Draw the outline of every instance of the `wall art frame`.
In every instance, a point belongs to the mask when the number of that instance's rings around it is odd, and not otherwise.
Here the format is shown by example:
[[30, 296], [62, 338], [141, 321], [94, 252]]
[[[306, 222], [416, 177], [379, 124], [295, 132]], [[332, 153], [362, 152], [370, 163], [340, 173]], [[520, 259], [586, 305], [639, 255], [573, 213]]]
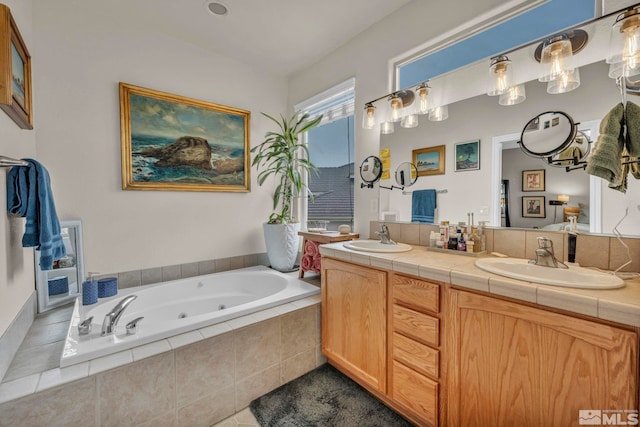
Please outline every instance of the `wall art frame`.
[[18, 28], [11, 14], [10, 10], [6, 5], [0, 4], [0, 107], [21, 129], [33, 129], [33, 117], [31, 73], [31, 57]]
[[120, 96], [122, 174], [122, 190], [245, 192], [250, 191], [250, 145], [249, 141], [250, 115], [249, 111], [141, 87], [121, 82], [119, 86]]
[[536, 170], [522, 170], [522, 192], [541, 192], [545, 191], [545, 169], [540, 169]]
[[419, 149], [417, 149], [412, 151], [412, 162], [416, 165], [418, 172], [418, 176], [428, 176], [445, 174], [446, 149], [446, 145], [441, 145]]
[[522, 196], [522, 217], [529, 218], [546, 218], [545, 196]]
[[454, 172], [478, 170], [480, 169], [480, 139], [464, 142], [454, 144]]

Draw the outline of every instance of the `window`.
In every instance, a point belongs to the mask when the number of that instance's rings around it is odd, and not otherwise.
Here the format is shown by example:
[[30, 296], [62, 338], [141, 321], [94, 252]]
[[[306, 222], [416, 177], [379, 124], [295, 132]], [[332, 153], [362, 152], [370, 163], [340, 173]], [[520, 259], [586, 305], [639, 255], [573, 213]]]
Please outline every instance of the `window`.
[[318, 173], [312, 172], [309, 178], [308, 186], [313, 196], [313, 201], [309, 198], [302, 203], [302, 214], [300, 218], [307, 221], [328, 221], [327, 229], [336, 231], [340, 224], [350, 224], [353, 228], [354, 182], [354, 93], [355, 79], [350, 79], [296, 106], [297, 111], [306, 112], [313, 116], [324, 115], [321, 124], [307, 133], [306, 138], [311, 161], [318, 167]]

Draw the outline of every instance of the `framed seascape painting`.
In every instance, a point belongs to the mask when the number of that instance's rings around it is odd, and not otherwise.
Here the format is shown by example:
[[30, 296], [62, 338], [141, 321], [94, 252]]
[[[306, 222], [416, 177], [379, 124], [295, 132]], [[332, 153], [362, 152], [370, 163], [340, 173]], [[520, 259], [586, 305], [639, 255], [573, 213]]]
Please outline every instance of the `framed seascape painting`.
[[545, 196], [535, 196], [531, 197], [527, 196], [522, 196], [522, 217], [537, 218], [546, 218], [545, 205]]
[[480, 155], [479, 148], [480, 140], [471, 141], [460, 143], [456, 143], [454, 147], [455, 155], [455, 172], [461, 171], [480, 170]]
[[441, 145], [422, 149], [412, 150], [412, 159], [418, 170], [418, 176], [424, 176], [444, 174], [445, 172], [445, 145]]
[[122, 172], [122, 188], [126, 190], [218, 191], [223, 192], [248, 192], [250, 187], [249, 127], [250, 111], [220, 105], [144, 88], [120, 82]]
[[31, 57], [7, 6], [0, 4], [0, 108], [23, 129], [33, 129], [31, 71]]

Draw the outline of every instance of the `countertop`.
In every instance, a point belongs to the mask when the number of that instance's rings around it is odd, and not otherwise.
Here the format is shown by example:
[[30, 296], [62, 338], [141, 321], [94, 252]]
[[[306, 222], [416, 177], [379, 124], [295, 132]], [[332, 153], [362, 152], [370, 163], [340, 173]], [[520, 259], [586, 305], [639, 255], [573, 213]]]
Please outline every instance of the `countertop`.
[[397, 253], [373, 253], [350, 250], [346, 248], [339, 242], [319, 246], [321, 255], [358, 264], [402, 273], [449, 284], [456, 287], [480, 291], [576, 313], [635, 327], [640, 327], [640, 278], [626, 280], [623, 288], [608, 290], [591, 290], [545, 285], [507, 278], [479, 269], [474, 263], [477, 257], [428, 251], [426, 247], [412, 245], [413, 249], [407, 252]]

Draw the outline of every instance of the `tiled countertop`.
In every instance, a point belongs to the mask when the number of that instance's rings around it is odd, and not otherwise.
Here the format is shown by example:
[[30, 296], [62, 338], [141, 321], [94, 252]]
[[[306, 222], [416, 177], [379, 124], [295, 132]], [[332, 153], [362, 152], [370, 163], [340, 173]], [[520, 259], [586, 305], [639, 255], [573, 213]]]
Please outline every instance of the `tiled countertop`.
[[610, 290], [593, 290], [569, 288], [546, 285], [511, 279], [481, 270], [473, 264], [477, 258], [460, 254], [452, 254], [428, 251], [426, 247], [414, 246], [411, 251], [400, 253], [377, 253], [359, 252], [345, 248], [342, 243], [334, 243], [319, 246], [322, 255], [337, 259], [411, 275], [450, 284], [457, 287], [476, 290], [576, 313], [640, 328], [640, 279], [625, 280], [626, 287]]

